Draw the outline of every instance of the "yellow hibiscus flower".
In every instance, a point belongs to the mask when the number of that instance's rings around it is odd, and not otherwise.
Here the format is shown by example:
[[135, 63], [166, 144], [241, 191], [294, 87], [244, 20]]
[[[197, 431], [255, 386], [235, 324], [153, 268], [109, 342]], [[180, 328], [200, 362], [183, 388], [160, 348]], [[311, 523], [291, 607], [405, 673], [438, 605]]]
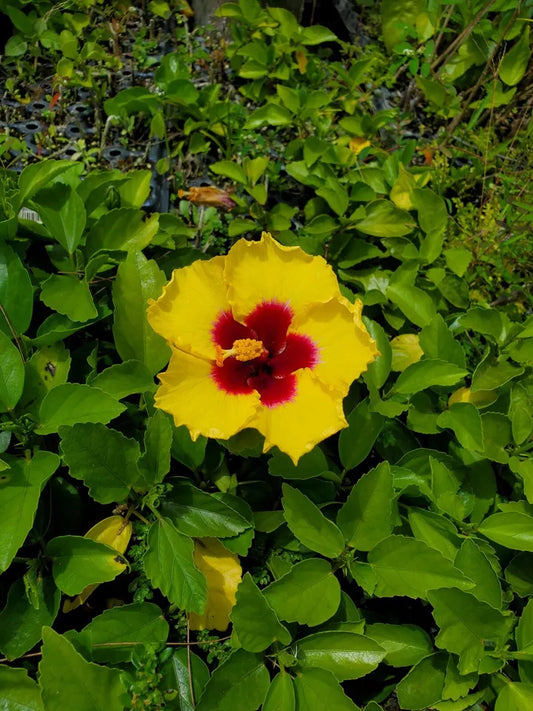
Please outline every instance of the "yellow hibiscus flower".
[[323, 258], [311, 256], [298, 247], [285, 247], [265, 232], [259, 241], [238, 240], [226, 257], [221, 256], [176, 270], [157, 301], [152, 301], [148, 309], [148, 319], [153, 329], [167, 340], [173, 351], [168, 368], [160, 377], [161, 383], [154, 400], [157, 407], [173, 415], [176, 426], [186, 425], [194, 441], [199, 436], [227, 439], [244, 428], [254, 427], [265, 436], [264, 451], [276, 446], [295, 462], [319, 442], [347, 426], [341, 404], [351, 384], [377, 355], [377, 350], [361, 319], [361, 301], [353, 304], [341, 295], [334, 272]]

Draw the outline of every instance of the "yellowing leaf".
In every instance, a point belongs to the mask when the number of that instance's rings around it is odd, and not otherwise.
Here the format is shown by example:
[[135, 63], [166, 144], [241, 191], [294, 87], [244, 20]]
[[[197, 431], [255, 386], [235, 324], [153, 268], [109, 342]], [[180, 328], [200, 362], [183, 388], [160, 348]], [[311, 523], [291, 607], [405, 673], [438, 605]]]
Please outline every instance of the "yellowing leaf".
[[485, 407], [493, 403], [497, 398], [497, 392], [490, 390], [480, 390], [473, 393], [469, 387], [461, 387], [450, 396], [448, 403], [448, 407], [455, 403], [468, 402], [474, 404], [476, 407], [481, 408]]
[[[118, 515], [114, 515], [100, 521], [96, 524], [86, 533], [84, 537], [106, 544], [122, 554], [126, 551], [132, 532], [132, 527], [131, 522]], [[63, 607], [63, 612], [66, 613], [84, 604], [87, 599], [98, 586], [98, 584], [90, 584], [80, 594], [69, 600], [65, 600]], [[116, 561], [118, 573], [123, 572], [127, 567], [123, 562]]]
[[301, 74], [305, 74], [308, 61], [307, 54], [303, 51], [299, 50], [295, 52], [298, 68]]
[[419, 343], [419, 337], [415, 334], [402, 334], [392, 339], [390, 343], [392, 348], [392, 370], [399, 371], [403, 371], [410, 365], [419, 361], [423, 354], [423, 351]]
[[222, 631], [226, 630], [230, 621], [229, 614], [236, 601], [236, 592], [242, 577], [242, 571], [238, 556], [229, 551], [215, 538], [203, 538], [195, 540], [194, 559], [196, 565], [206, 578], [207, 582], [207, 602], [205, 612], [201, 615], [190, 613], [189, 618], [190, 628], [194, 630], [215, 629]]
[[349, 146], [352, 151], [355, 155], [359, 155], [363, 150], [365, 148], [371, 145], [370, 141], [369, 141], [364, 137], [352, 137], [350, 140]]
[[418, 185], [414, 177], [403, 168], [401, 168], [399, 175], [390, 192], [390, 199], [399, 209], [410, 210], [414, 208], [413, 194]]

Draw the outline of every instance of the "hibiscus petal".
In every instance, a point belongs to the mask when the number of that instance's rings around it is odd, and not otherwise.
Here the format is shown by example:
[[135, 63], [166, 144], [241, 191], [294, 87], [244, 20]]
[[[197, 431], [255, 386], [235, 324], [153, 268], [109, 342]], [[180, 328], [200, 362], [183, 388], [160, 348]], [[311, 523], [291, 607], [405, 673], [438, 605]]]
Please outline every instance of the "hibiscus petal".
[[231, 349], [235, 340], [250, 338], [254, 338], [254, 334], [244, 325], [236, 321], [233, 317], [231, 311], [225, 311], [220, 313], [213, 325], [212, 330], [212, 338], [215, 344], [224, 349]]
[[147, 312], [149, 321], [153, 329], [167, 340], [173, 346], [187, 352], [214, 359], [216, 354], [212, 333], [213, 327], [220, 313], [229, 309], [229, 305], [226, 296], [227, 287], [223, 279], [225, 257], [216, 257], [207, 261], [196, 261], [191, 265], [173, 272], [172, 278], [157, 301], [151, 303]]
[[216, 438], [226, 439], [249, 425], [259, 407], [259, 395], [254, 392], [247, 394], [229, 394], [219, 387], [212, 376], [213, 365], [206, 361], [178, 350], [174, 350], [167, 370], [160, 375], [161, 384], [155, 398], [156, 406], [173, 415], [176, 426], [185, 425], [189, 429], [192, 439], [196, 440], [199, 435]]
[[241, 239], [231, 248], [226, 259], [224, 277], [228, 285], [228, 299], [232, 306], [233, 313], [236, 319], [243, 320], [260, 304], [273, 301], [289, 305], [295, 313], [306, 309], [310, 304], [326, 302], [340, 294], [338, 284], [333, 270], [322, 257], [311, 256], [298, 247], [287, 247], [278, 243], [267, 233], [263, 233], [261, 240], [256, 242]]
[[275, 301], [260, 304], [246, 317], [245, 322], [247, 326], [255, 332], [257, 338], [262, 341], [265, 347], [272, 356], [278, 353], [285, 347], [287, 332], [293, 317], [292, 309], [286, 304]]
[[306, 313], [297, 315], [291, 327], [310, 338], [319, 348], [319, 361], [313, 369], [313, 376], [328, 387], [340, 391], [344, 397], [347, 393], [351, 383], [365, 371], [368, 365], [377, 356], [377, 348], [367, 331], [360, 317], [359, 304], [353, 304], [341, 297], [324, 304], [315, 304]]
[[317, 347], [312, 340], [307, 335], [296, 333], [290, 333], [287, 337], [285, 349], [277, 356], [269, 360], [269, 365], [272, 370], [274, 376], [283, 376], [302, 368], [314, 368], [319, 361], [319, 352]]
[[341, 393], [334, 393], [321, 385], [308, 369], [297, 372], [297, 391], [293, 400], [285, 404], [270, 408], [262, 407], [257, 413], [250, 426], [257, 428], [265, 437], [264, 452], [268, 451], [271, 447], [276, 446], [282, 451], [289, 455], [295, 464], [302, 455], [310, 451], [319, 442], [347, 426], [343, 411]]

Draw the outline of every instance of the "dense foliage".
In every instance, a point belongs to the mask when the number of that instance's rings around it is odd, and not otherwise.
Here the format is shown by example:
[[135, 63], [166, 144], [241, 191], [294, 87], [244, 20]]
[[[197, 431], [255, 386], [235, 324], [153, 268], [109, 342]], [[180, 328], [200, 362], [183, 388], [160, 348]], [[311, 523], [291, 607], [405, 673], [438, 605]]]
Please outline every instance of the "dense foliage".
[[[187, 3], [155, 1], [138, 8], [81, 0], [61, 4], [8, 0], [5, 11], [13, 24], [1, 67], [6, 109], [0, 137], [0, 480], [0, 708], [39, 711], [149, 709], [220, 711], [386, 710], [523, 711], [533, 705], [533, 376], [531, 146], [530, 2], [410, 2], [354, 3], [362, 21], [358, 38], [343, 42], [322, 25], [301, 26], [289, 11], [244, 0], [220, 8], [227, 30], [189, 30]], [[153, 403], [171, 349], [146, 321], [148, 301], [159, 297], [174, 270], [227, 252], [237, 238], [258, 239], [264, 229], [282, 244], [327, 258], [348, 301], [363, 300], [363, 321], [381, 354], [352, 386], [343, 404], [349, 426], [294, 462], [275, 448], [264, 454], [262, 435], [248, 427], [228, 439], [195, 438]]]

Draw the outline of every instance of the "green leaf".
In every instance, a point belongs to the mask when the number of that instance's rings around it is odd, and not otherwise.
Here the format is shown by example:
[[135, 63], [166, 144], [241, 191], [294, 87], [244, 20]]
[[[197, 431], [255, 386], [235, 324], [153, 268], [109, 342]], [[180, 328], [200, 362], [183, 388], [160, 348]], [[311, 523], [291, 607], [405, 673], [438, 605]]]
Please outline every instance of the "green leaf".
[[436, 307], [430, 295], [423, 290], [411, 284], [405, 283], [398, 278], [397, 273], [392, 276], [386, 291], [386, 295], [412, 323], [422, 328], [426, 326], [435, 318], [436, 312]]
[[416, 225], [411, 216], [408, 212], [395, 207], [393, 203], [388, 200], [381, 199], [370, 203], [365, 208], [366, 214], [365, 218], [356, 222], [355, 226], [357, 230], [365, 234], [380, 237], [391, 237], [402, 236], [410, 233], [415, 229]]
[[180, 532], [188, 536], [199, 537], [216, 537], [223, 538], [235, 536], [250, 528], [251, 524], [238, 512], [217, 498], [193, 486], [191, 482], [185, 479], [172, 478], [169, 482], [172, 486], [161, 505], [161, 513], [169, 518]]
[[172, 457], [189, 469], [194, 471], [204, 462], [207, 440], [208, 439], [200, 435], [194, 442], [191, 437], [187, 426], [173, 427], [173, 437], [171, 451]]
[[453, 430], [461, 446], [468, 450], [478, 451], [479, 452], [484, 450], [482, 421], [479, 411], [472, 403], [466, 402], [452, 404], [449, 409], [440, 414], [437, 419], [437, 425], [442, 428], [449, 428]]
[[290, 675], [282, 669], [273, 679], [269, 687], [268, 692], [262, 707], [262, 711], [295, 711], [295, 693], [292, 679]]
[[403, 596], [426, 599], [428, 591], [441, 587], [473, 588], [473, 584], [447, 559], [439, 552], [421, 541], [398, 535], [393, 535], [379, 543], [368, 555], [368, 561], [375, 575], [377, 583], [375, 593], [379, 597]]
[[87, 219], [84, 202], [77, 192], [68, 184], [58, 182], [51, 186], [41, 189], [33, 199], [33, 203], [50, 235], [71, 255], [73, 255], [82, 238]]
[[454, 561], [454, 565], [475, 583], [475, 587], [468, 591], [479, 600], [488, 604], [497, 609], [501, 609], [502, 605], [502, 591], [498, 577], [488, 559], [485, 555], [480, 547], [476, 544], [472, 538], [466, 538], [463, 542], [461, 547]]
[[282, 502], [285, 519], [292, 533], [307, 547], [327, 557], [336, 558], [344, 549], [344, 538], [338, 527], [323, 515], [319, 508], [306, 496], [298, 490], [286, 484], [283, 484], [283, 495]]
[[454, 560], [460, 546], [460, 541], [455, 527], [448, 519], [441, 515], [418, 507], [410, 507], [408, 510], [408, 519], [415, 538], [422, 541], [434, 549], [439, 551], [443, 556], [452, 561]]
[[148, 548], [144, 558], [144, 566], [146, 574], [153, 585], [161, 590], [171, 603], [187, 611], [202, 614], [207, 601], [207, 587], [205, 577], [195, 566], [193, 558], [194, 545], [192, 539], [180, 533], [169, 519], [161, 518], [151, 525], [147, 540]]
[[2, 523], [0, 530], [0, 571], [6, 570], [19, 549], [23, 544], [32, 526], [40, 495], [45, 483], [52, 475], [59, 465], [60, 461], [58, 455], [39, 449], [31, 459], [6, 456], [5, 459], [10, 468], [2, 477], [0, 484], [0, 519]]
[[42, 659], [39, 665], [39, 677], [45, 711], [63, 711], [69, 708], [78, 711], [123, 711], [124, 705], [122, 699], [125, 690], [120, 680], [121, 671], [100, 666], [86, 661], [66, 638], [45, 626], [43, 633]]
[[328, 562], [322, 559], [313, 558], [304, 560], [294, 565], [287, 573], [263, 590], [263, 594], [280, 619], [289, 622], [296, 622], [310, 626], [321, 624], [332, 617], [339, 607], [341, 596], [340, 585]]
[[43, 398], [54, 386], [64, 384], [67, 380], [71, 362], [70, 354], [61, 341], [52, 345], [41, 348], [35, 351], [31, 357], [26, 363], [24, 389], [20, 404], [36, 418]]
[[402, 394], [411, 394], [419, 392], [427, 388], [437, 386], [450, 387], [456, 384], [469, 373], [468, 371], [452, 363], [448, 363], [437, 359], [423, 359], [407, 367], [400, 375], [393, 388], [394, 392]]
[[61, 594], [55, 585], [51, 577], [38, 577], [33, 591], [35, 596], [33, 602], [29, 600], [25, 590], [24, 578], [17, 580], [9, 589], [6, 605], [0, 613], [0, 649], [7, 659], [12, 660], [22, 656], [31, 649], [41, 640], [41, 627], [51, 625], [54, 621], [59, 609]]
[[29, 677], [26, 669], [12, 668], [2, 664], [0, 667], [0, 708], [6, 711], [44, 711], [41, 695], [41, 691], [37, 683]]
[[365, 635], [373, 640], [386, 651], [384, 662], [392, 667], [405, 667], [415, 665], [432, 652], [433, 646], [430, 637], [422, 628], [415, 625], [405, 624], [395, 624], [377, 623], [366, 626]]
[[496, 357], [489, 352], [476, 368], [473, 374], [471, 388], [472, 392], [483, 390], [494, 390], [524, 373], [524, 368], [505, 360], [498, 361]]
[[283, 126], [291, 124], [293, 120], [293, 114], [287, 109], [279, 105], [272, 103], [267, 104], [253, 111], [245, 121], [244, 128], [251, 130], [258, 128], [264, 125], [277, 126]]
[[365, 399], [358, 404], [347, 417], [348, 428], [342, 430], [339, 437], [339, 457], [345, 469], [352, 469], [365, 460], [370, 453], [374, 444], [382, 429], [385, 422], [385, 417], [370, 410], [369, 400]]
[[179, 711], [194, 711], [195, 703], [201, 696], [210, 676], [208, 667], [202, 659], [188, 649], [183, 648], [173, 651], [172, 655], [158, 670], [162, 675], [163, 685], [159, 688], [175, 689], [178, 695]]
[[512, 682], [506, 680], [506, 683], [500, 691], [494, 707], [495, 711], [522, 711], [533, 707], [533, 685], [528, 683]]
[[214, 163], [210, 165], [210, 168], [215, 174], [224, 176], [229, 178], [233, 181], [245, 185], [249, 182], [248, 181], [246, 174], [242, 167], [233, 161], [223, 160]]
[[509, 416], [511, 420], [513, 439], [516, 445], [520, 445], [530, 436], [533, 430], [533, 408], [532, 397], [524, 386], [519, 383], [515, 383], [511, 390], [511, 396], [509, 410]]
[[170, 452], [172, 443], [173, 429], [172, 425], [167, 414], [160, 410], [156, 410], [153, 416], [147, 419], [144, 440], [144, 453], [138, 463], [142, 476], [142, 483], [148, 488], [154, 484], [161, 482], [170, 470]]
[[262, 660], [262, 655], [254, 654], [239, 649], [214, 671], [196, 707], [196, 711], [256, 711], [264, 700], [270, 681], [269, 673]]
[[519, 39], [505, 55], [500, 63], [498, 67], [498, 73], [501, 79], [509, 86], [516, 86], [522, 79], [527, 69], [531, 53], [529, 42], [529, 26], [524, 22], [524, 28]]
[[250, 652], [261, 652], [278, 640], [283, 646], [289, 644], [292, 638], [286, 627], [280, 623], [279, 619], [266, 598], [253, 581], [250, 573], [245, 573], [236, 593], [236, 603], [229, 616], [232, 622], [240, 644], [244, 649]]
[[316, 190], [316, 194], [321, 197], [327, 202], [329, 206], [339, 217], [343, 216], [348, 208], [349, 202], [349, 197], [344, 187], [339, 183], [330, 179], [325, 186]]
[[394, 525], [392, 518], [392, 502], [394, 497], [393, 478], [389, 463], [385, 461], [359, 479], [351, 491], [346, 502], [340, 509], [337, 516], [337, 523], [349, 545], [357, 550], [368, 551], [391, 533]]
[[329, 29], [320, 25], [313, 25], [308, 27], [300, 28], [300, 32], [299, 39], [302, 44], [307, 45], [315, 45], [326, 42], [333, 42], [338, 41], [337, 36]]
[[80, 536], [67, 535], [54, 538], [47, 544], [47, 553], [53, 560], [53, 576], [58, 588], [70, 596], [78, 595], [90, 584], [106, 582], [112, 580], [123, 571], [125, 562], [121, 555], [113, 548], [102, 543]]
[[19, 186], [20, 192], [19, 199], [21, 205], [27, 204], [28, 200], [49, 183], [53, 181], [60, 175], [70, 172], [78, 174], [82, 172], [83, 168], [81, 164], [75, 164], [70, 160], [46, 160], [26, 166], [20, 175], [19, 180]]
[[341, 686], [336, 680], [334, 675], [326, 669], [316, 668], [302, 668], [293, 680], [296, 698], [296, 709], [303, 711], [323, 711], [326, 699], [328, 711], [359, 711], [359, 709], [345, 693]]
[[[0, 312], [0, 332], [7, 335], [11, 338], [12, 332], [9, 323], [17, 334], [22, 334], [27, 330], [30, 324], [33, 310], [33, 289], [29, 274], [16, 254], [4, 241], [0, 239], [0, 303], [6, 313]], [[6, 315], [8, 320], [6, 323]]]
[[145, 214], [141, 209], [124, 207], [105, 212], [92, 228], [87, 238], [87, 255], [91, 256], [100, 250], [138, 252], [148, 245], [157, 233], [159, 225], [159, 215], [155, 214], [145, 219]]
[[0, 330], [0, 412], [10, 411], [15, 407], [22, 395], [24, 384], [25, 370], [21, 355], [18, 349], [4, 333]]
[[479, 532], [491, 540], [507, 548], [516, 550], [533, 552], [533, 517], [525, 513], [517, 512], [499, 512], [488, 517], [482, 522], [478, 528]]
[[384, 649], [373, 640], [368, 637], [350, 632], [338, 631], [322, 631], [306, 637], [298, 641], [295, 651], [295, 656], [302, 667], [316, 667], [330, 671], [338, 681], [360, 678], [374, 670], [384, 658], [386, 653]]
[[131, 487], [139, 478], [137, 463], [140, 456], [139, 444], [134, 440], [127, 438], [119, 432], [108, 428], [101, 424], [82, 423], [69, 427], [62, 427], [60, 431], [62, 454], [71, 476], [84, 481], [92, 498], [103, 504], [107, 504], [124, 500], [128, 495]]
[[274, 476], [278, 476], [290, 480], [303, 480], [317, 477], [328, 471], [329, 467], [326, 457], [320, 447], [314, 447], [311, 451], [303, 455], [299, 460], [297, 465], [294, 464], [288, 455], [275, 449], [273, 454], [269, 461], [268, 465], [269, 473]]
[[167, 280], [164, 274], [153, 260], [147, 260], [141, 252], [130, 253], [125, 261], [120, 264], [113, 287], [113, 300], [115, 307], [113, 330], [116, 348], [122, 360], [137, 359], [145, 365], [151, 375], [159, 371], [167, 362], [170, 351], [163, 338], [154, 332], [149, 325], [146, 316], [146, 310], [150, 298], [158, 299]]
[[425, 658], [412, 668], [397, 686], [398, 700], [401, 708], [413, 711], [418, 711], [432, 706], [441, 699], [444, 687], [448, 655], [443, 653], [436, 653]]
[[[524, 650], [533, 645], [533, 600], [530, 599], [524, 609], [517, 625], [515, 633], [517, 652], [517, 657], [523, 649]], [[520, 680], [533, 685], [533, 660], [530, 659], [526, 661], [519, 661]]]
[[486, 655], [485, 649], [486, 645], [490, 641], [490, 649], [495, 654], [502, 650], [507, 641], [514, 623], [513, 618], [506, 616], [486, 603], [475, 598], [472, 594], [454, 588], [429, 591], [428, 598], [434, 609], [433, 615], [440, 630], [435, 640], [436, 646], [459, 655], [458, 670], [462, 674], [478, 671], [481, 659]]
[[142, 651], [143, 645], [160, 645], [166, 642], [169, 630], [169, 626], [161, 610], [157, 605], [147, 602], [129, 604], [112, 608], [95, 617], [82, 631], [80, 635], [90, 652], [92, 661], [114, 664], [131, 661], [133, 655]]
[[98, 313], [96, 308], [87, 282], [83, 279], [81, 280], [73, 276], [52, 274], [43, 284], [40, 298], [48, 307], [66, 316], [73, 321], [84, 322], [97, 317]]
[[73, 425], [80, 423], [101, 423], [105, 424], [116, 417], [125, 410], [125, 406], [118, 402], [113, 398], [97, 388], [77, 383], [65, 383], [50, 390], [44, 398], [39, 409], [39, 425], [36, 429], [37, 434], [48, 434], [58, 432], [60, 426]]
[[466, 360], [465, 355], [460, 343], [456, 340], [440, 314], [438, 314], [420, 331], [419, 338], [419, 342], [426, 356], [431, 359], [436, 359], [453, 363], [459, 367], [464, 369]]
[[153, 378], [143, 363], [136, 360], [128, 360], [122, 363], [113, 365], [107, 368], [93, 378], [90, 382], [91, 386], [96, 387], [110, 395], [114, 398], [119, 400], [132, 394], [139, 393], [150, 392], [155, 390]]
[[[426, 188], [424, 189], [415, 189], [413, 192], [413, 200], [414, 206], [418, 213], [418, 219], [420, 227], [425, 233], [442, 232], [446, 228], [448, 217], [445, 200], [431, 189]], [[436, 254], [430, 261], [434, 261], [438, 254]]]

